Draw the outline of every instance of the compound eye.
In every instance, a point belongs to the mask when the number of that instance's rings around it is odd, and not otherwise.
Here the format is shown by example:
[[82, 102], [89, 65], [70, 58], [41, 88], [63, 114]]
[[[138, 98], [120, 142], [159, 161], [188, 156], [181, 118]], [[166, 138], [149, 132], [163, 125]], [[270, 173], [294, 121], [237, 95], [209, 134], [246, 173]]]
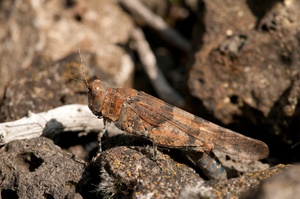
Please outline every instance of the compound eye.
[[101, 89], [99, 83], [98, 84], [95, 80], [91, 85], [91, 90], [92, 96], [96, 96], [100, 93]]
[[98, 86], [96, 86], [92, 88], [92, 91], [95, 97], [96, 96], [100, 93], [100, 87]]

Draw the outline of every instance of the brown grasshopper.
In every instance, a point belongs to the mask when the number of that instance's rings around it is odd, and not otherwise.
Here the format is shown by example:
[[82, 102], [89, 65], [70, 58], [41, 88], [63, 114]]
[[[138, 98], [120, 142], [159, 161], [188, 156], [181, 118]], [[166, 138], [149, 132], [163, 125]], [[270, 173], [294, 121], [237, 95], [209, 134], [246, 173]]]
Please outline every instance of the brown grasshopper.
[[117, 128], [136, 135], [145, 137], [151, 141], [156, 145], [169, 148], [178, 148], [185, 152], [204, 172], [209, 177], [215, 179], [222, 179], [226, 178], [226, 172], [215, 156], [212, 151], [217, 150], [240, 158], [256, 160], [264, 158], [268, 156], [269, 150], [266, 144], [258, 140], [253, 139], [234, 132], [230, 130], [219, 126], [171, 105], [146, 93], [129, 88], [115, 88], [109, 87], [104, 83], [97, 79], [90, 84], [86, 83], [88, 90], [88, 105], [93, 114], [99, 117], [103, 117], [106, 122], [113, 122]]
[[212, 150], [220, 151], [239, 158], [255, 160], [261, 159], [267, 157], [269, 153], [268, 146], [261, 141], [244, 136], [205, 120], [143, 92], [130, 88], [115, 88], [109, 87], [104, 83], [98, 79], [89, 84], [85, 77], [85, 85], [88, 89], [88, 105], [93, 114], [99, 117], [103, 117], [105, 125], [113, 122], [117, 128], [127, 132], [138, 136], [142, 136], [149, 140], [155, 145], [168, 148], [176, 148], [181, 150], [188, 155], [188, 157], [198, 165], [209, 178], [216, 179], [226, 179], [227, 175], [226, 170], [222, 167], [217, 158], [214, 154]]

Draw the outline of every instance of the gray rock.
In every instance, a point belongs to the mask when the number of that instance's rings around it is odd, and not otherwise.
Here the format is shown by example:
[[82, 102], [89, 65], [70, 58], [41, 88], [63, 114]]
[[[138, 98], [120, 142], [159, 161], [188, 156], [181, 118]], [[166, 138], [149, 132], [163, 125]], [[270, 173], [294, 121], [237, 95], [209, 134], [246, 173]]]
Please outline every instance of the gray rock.
[[[87, 51], [95, 54], [93, 65], [104, 73], [110, 77], [111, 83], [118, 85], [125, 84], [131, 81], [129, 77], [133, 70], [132, 62], [125, 50], [119, 44], [127, 44], [133, 25], [132, 20], [123, 12], [115, 1], [100, 1], [96, 0], [82, 1], [65, 1], [55, 0], [53, 1], [40, 1], [37, 3], [30, 1], [23, 1], [17, 4], [13, 1], [0, 3], [0, 22], [6, 22], [1, 24], [0, 33], [0, 63], [1, 67], [0, 80], [0, 97], [3, 97], [5, 85], [13, 78], [12, 76], [16, 71], [30, 66], [37, 54], [41, 54], [55, 61], [63, 58], [67, 56], [71, 53], [77, 51], [76, 45], [78, 44], [83, 52]], [[112, 78], [117, 74], [119, 78]]]
[[76, 159], [72, 154], [65, 152], [54, 144], [51, 140], [43, 137], [34, 139], [13, 141], [9, 143], [0, 149], [0, 175], [1, 183], [0, 190], [2, 198], [20, 198], [24, 199], [28, 198], [52, 198], [56, 199], [63, 198], [83, 198], [78, 192], [80, 189], [80, 182], [86, 166], [84, 162]]
[[300, 195], [300, 165], [298, 164], [285, 169], [282, 173], [281, 173], [263, 182], [257, 194], [256, 198], [259, 199], [284, 199], [282, 198], [289, 199], [298, 199]]
[[269, 133], [281, 136], [283, 141], [289, 144], [294, 144], [298, 141], [299, 133], [299, 112], [300, 82], [299, 78], [300, 70], [299, 26], [299, 1], [291, 1], [284, 3], [278, 1], [271, 5], [266, 2], [262, 4], [258, 4], [253, 1], [246, 1], [219, 0], [215, 1], [204, 1], [205, 7], [205, 15], [195, 28], [194, 43], [199, 49], [195, 56], [195, 61], [190, 71], [188, 83], [191, 94], [202, 102], [204, 110], [208, 111], [212, 116], [223, 124], [231, 124], [256, 127], [262, 132], [252, 130], [253, 137]]

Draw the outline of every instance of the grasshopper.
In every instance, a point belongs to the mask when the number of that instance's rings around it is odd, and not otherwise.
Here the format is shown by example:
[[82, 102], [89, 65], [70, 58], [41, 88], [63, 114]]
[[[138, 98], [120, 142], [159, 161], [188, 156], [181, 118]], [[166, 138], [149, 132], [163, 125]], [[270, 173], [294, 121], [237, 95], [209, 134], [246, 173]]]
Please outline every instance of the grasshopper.
[[[227, 173], [213, 152], [215, 150], [243, 159], [256, 160], [266, 158], [269, 153], [268, 147], [264, 142], [242, 135], [203, 119], [141, 91], [126, 87], [122, 88], [113, 88], [108, 86], [99, 79], [94, 80], [91, 84], [88, 83], [84, 72], [80, 49], [78, 48], [84, 76], [84, 84], [88, 91], [88, 106], [94, 115], [104, 119], [105, 127], [112, 122], [118, 128], [129, 133], [144, 137], [149, 140], [156, 146], [179, 149], [183, 152], [195, 163], [199, 166], [207, 177], [211, 179], [227, 179]], [[102, 132], [98, 136], [100, 152], [101, 150], [101, 140]]]
[[149, 140], [155, 145], [168, 148], [178, 148], [187, 154], [204, 172], [210, 179], [227, 179], [226, 170], [222, 167], [217, 158], [214, 154], [213, 149], [239, 158], [257, 160], [267, 157], [269, 152], [268, 146], [264, 142], [247, 137], [217, 125], [194, 115], [143, 92], [130, 88], [115, 88], [109, 87], [97, 78], [90, 84], [86, 81], [86, 85], [88, 89], [88, 105], [93, 114], [104, 119], [108, 123], [113, 122], [117, 128], [127, 132], [138, 136], [142, 136]]

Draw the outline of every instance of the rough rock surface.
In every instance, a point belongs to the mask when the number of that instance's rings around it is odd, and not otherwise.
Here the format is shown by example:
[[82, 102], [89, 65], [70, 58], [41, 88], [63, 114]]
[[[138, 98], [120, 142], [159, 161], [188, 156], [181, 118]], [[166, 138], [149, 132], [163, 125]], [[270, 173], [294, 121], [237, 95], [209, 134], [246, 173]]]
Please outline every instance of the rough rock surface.
[[[43, 57], [37, 57], [35, 62], [29, 68], [20, 70], [18, 74], [12, 79], [6, 88], [5, 92], [5, 96], [1, 110], [2, 113], [1, 120], [7, 120], [18, 119], [26, 116], [29, 111], [38, 113], [49, 110], [53, 108], [67, 104], [78, 103], [87, 104], [86, 89], [82, 82], [78, 82], [83, 78], [80, 61], [78, 54], [75, 53], [64, 59], [55, 62]], [[85, 63], [89, 65], [94, 55], [90, 54], [82, 54]], [[85, 67], [85, 71], [91, 71], [90, 67]]]
[[300, 51], [299, 44], [300, 24], [298, 19], [300, 16], [298, 11], [300, 7], [299, 1], [267, 1], [263, 4], [258, 6], [257, 1], [248, 1], [218, 0], [216, 1], [204, 1], [204, 11], [203, 21], [199, 20], [198, 24], [195, 29], [194, 40], [195, 48], [199, 49], [195, 56], [195, 60], [190, 71], [188, 84], [191, 94], [200, 100], [204, 110], [211, 114], [213, 118], [223, 124], [232, 125], [239, 131], [254, 137], [263, 137], [272, 150], [283, 155], [287, 153], [292, 154], [291, 149], [285, 151], [284, 147], [278, 148], [278, 143], [272, 142], [269, 136], [281, 136], [281, 141], [290, 147], [299, 141], [299, 122], [300, 76]]
[[297, 165], [290, 167], [286, 169], [281, 173], [263, 182], [257, 194], [256, 193], [256, 198], [261, 199], [278, 199], [285, 198], [294, 199], [299, 198], [300, 192], [300, 182], [299, 178], [300, 172], [300, 166], [298, 163]]
[[[242, 114], [243, 106], [247, 106], [255, 109], [260, 112], [266, 117], [270, 114], [274, 105], [280, 98], [282, 94], [293, 87], [293, 83], [298, 79], [300, 56], [298, 45], [299, 23], [297, 20], [299, 14], [298, 10], [299, 2], [288, 6], [279, 4], [270, 10], [267, 16], [262, 19], [258, 28], [257, 25], [257, 19], [249, 6], [242, 1], [238, 2], [230, 0], [226, 0], [226, 4], [224, 1], [209, 1], [205, 2], [206, 7], [205, 28], [202, 47], [196, 55], [195, 62], [191, 71], [189, 83], [191, 91], [193, 95], [200, 98], [208, 109], [213, 112], [215, 117], [223, 122], [228, 123], [232, 122], [233, 116]], [[276, 20], [273, 27], [264, 31], [263, 27], [269, 25], [262, 22]], [[220, 14], [225, 17], [221, 17], [215, 13]]]
[[49, 139], [41, 137], [34, 139], [18, 141], [12, 141], [0, 149], [0, 170], [1, 180], [0, 185], [1, 198], [58, 198], [82, 198], [82, 196], [78, 193], [81, 187], [80, 183], [82, 179], [86, 165], [84, 161], [76, 159], [72, 154], [65, 152], [58, 147]]
[[101, 192], [105, 194], [105, 198], [112, 196], [115, 198], [127, 197], [128, 198], [172, 198], [177, 196], [182, 186], [189, 185], [194, 186], [203, 181], [195, 172], [195, 171], [183, 164], [176, 163], [170, 159], [170, 157], [159, 152], [157, 154], [156, 160], [151, 159], [152, 154], [146, 148], [142, 147], [139, 148], [135, 147], [130, 148], [126, 147], [115, 147], [104, 152], [98, 162], [100, 166], [99, 169], [101, 173], [101, 182], [98, 188]]
[[240, 177], [222, 181], [214, 181], [204, 183], [207, 187], [202, 187], [198, 188], [189, 186], [184, 188], [181, 192], [179, 198], [199, 199], [204, 197], [205, 198], [249, 198], [253, 197], [258, 190], [262, 182], [266, 180], [275, 175], [279, 174], [286, 168], [289, 166], [282, 165], [278, 165], [274, 167], [267, 170], [260, 171], [246, 174], [246, 175]]
[[[168, 155], [162, 153], [158, 151], [156, 159], [153, 159], [153, 150], [143, 147], [129, 147], [121, 146], [106, 150], [96, 162], [94, 166], [100, 169], [100, 183], [97, 189], [105, 198], [118, 198], [122, 197], [129, 198], [192, 198], [226, 198], [239, 197], [249, 195], [249, 190], [257, 190], [261, 182], [282, 171], [285, 166], [283, 165], [268, 169], [254, 172], [249, 172], [242, 176], [226, 180], [205, 181], [201, 176], [201, 172], [197, 173], [192, 168], [196, 167], [188, 167], [188, 161], [182, 159], [182, 155], [175, 153]], [[173, 158], [178, 159], [175, 162]], [[178, 160], [183, 163], [177, 163]]]
[[[1, 23], [0, 27], [0, 63], [1, 67], [0, 80], [0, 96], [2, 97], [6, 83], [11, 80], [12, 75], [19, 69], [28, 67], [37, 54], [41, 54], [46, 56], [55, 61], [63, 58], [67, 56], [72, 52], [77, 52], [76, 44], [78, 44], [82, 51], [94, 52], [95, 56], [93, 62], [95, 66], [101, 68], [103, 73], [101, 77], [109, 76], [112, 83], [116, 85], [129, 84], [132, 82], [124, 77], [133, 72], [133, 65], [128, 55], [120, 45], [125, 44], [128, 40], [129, 34], [133, 27], [133, 23], [114, 1], [99, 1], [95, 0], [83, 1], [67, 1], [56, 0], [52, 1], [22, 1], [13, 3], [18, 1], [4, 1], [0, 2], [1, 11], [0, 16], [0, 21], [8, 23]], [[107, 70], [108, 66], [111, 70]], [[117, 78], [113, 78], [117, 74]]]

